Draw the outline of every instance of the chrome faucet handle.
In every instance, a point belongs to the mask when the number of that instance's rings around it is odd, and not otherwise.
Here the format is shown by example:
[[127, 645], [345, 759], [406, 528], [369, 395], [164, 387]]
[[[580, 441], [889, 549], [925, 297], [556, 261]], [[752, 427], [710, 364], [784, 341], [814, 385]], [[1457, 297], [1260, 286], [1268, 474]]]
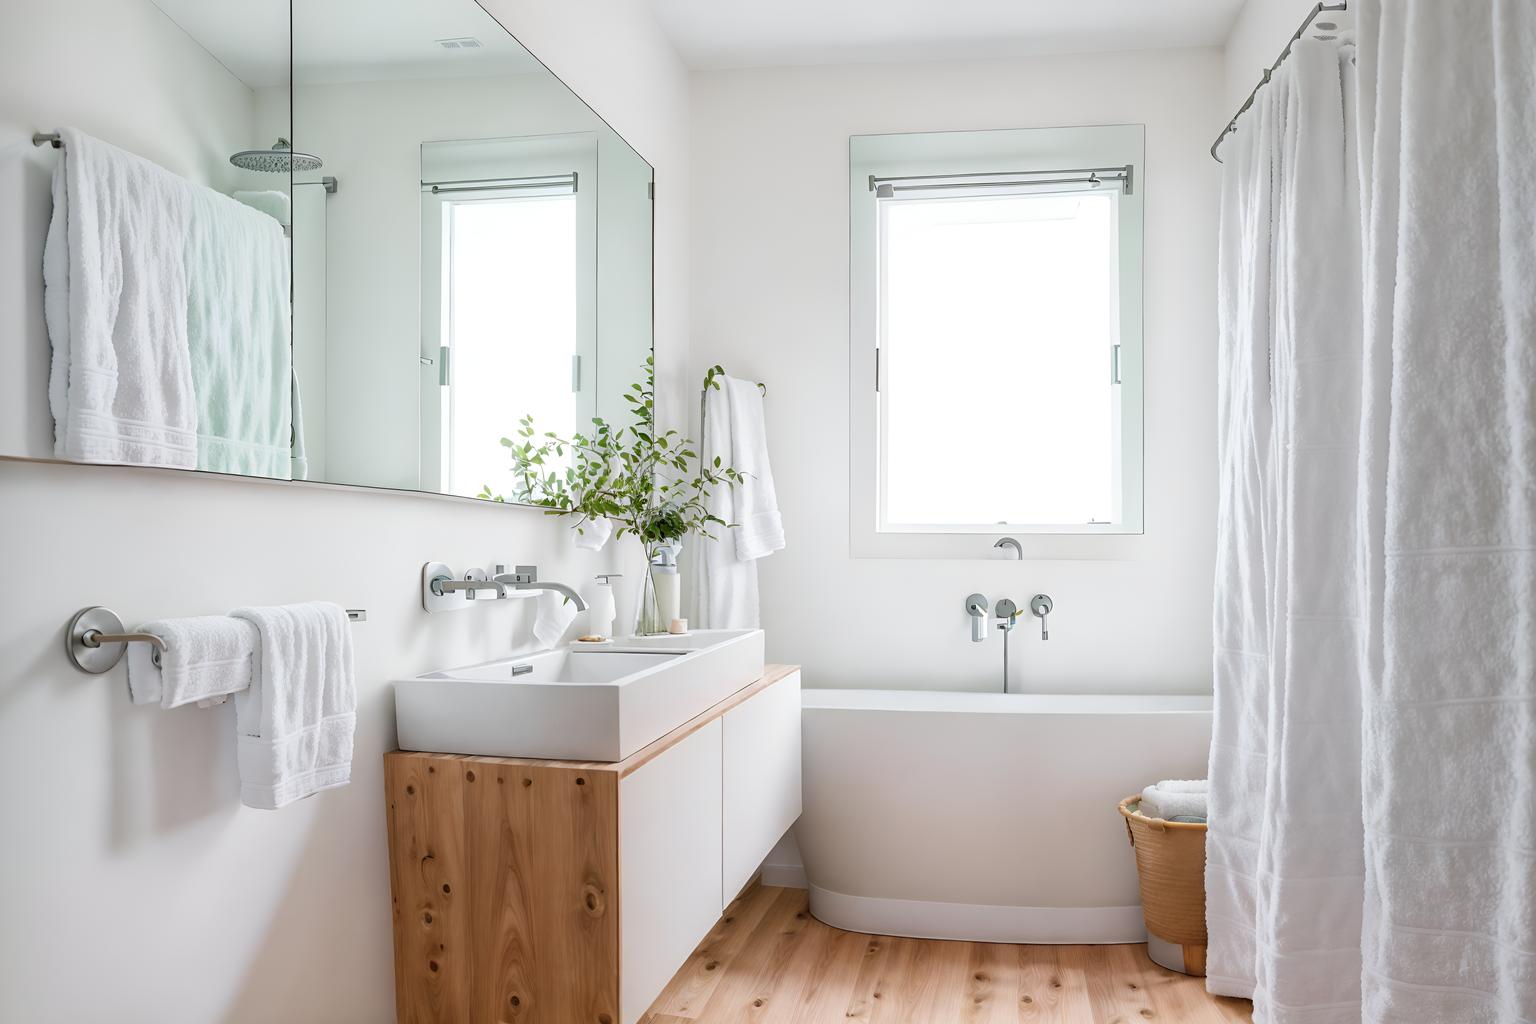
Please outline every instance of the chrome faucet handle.
[[498, 599], [507, 597], [506, 585], [502, 581], [469, 579], [463, 580], [454, 580], [446, 576], [439, 575], [433, 578], [430, 585], [431, 592], [440, 597], [456, 592], [464, 592], [466, 600], [475, 600], [480, 590], [494, 590]]
[[988, 599], [980, 593], [973, 593], [966, 598], [966, 611], [972, 618], [972, 625], [971, 636], [972, 642], [979, 643], [984, 641], [987, 635], [986, 622], [989, 604]]
[[1030, 606], [1031, 613], [1041, 620], [1042, 640], [1049, 640], [1048, 621], [1047, 617], [1053, 609], [1053, 600], [1046, 594], [1037, 594], [1031, 599]]
[[1016, 603], [1009, 599], [1005, 598], [999, 600], [994, 607], [993, 612], [998, 621], [997, 628], [1005, 632], [1010, 632], [1016, 624], [1019, 613]]

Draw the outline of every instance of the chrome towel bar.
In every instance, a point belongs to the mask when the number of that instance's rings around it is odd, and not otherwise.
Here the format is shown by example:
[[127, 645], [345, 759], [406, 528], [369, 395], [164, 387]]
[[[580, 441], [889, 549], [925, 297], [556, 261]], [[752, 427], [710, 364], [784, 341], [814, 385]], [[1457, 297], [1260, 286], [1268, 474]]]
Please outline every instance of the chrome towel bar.
[[[126, 632], [122, 619], [114, 612], [102, 606], [92, 606], [79, 611], [71, 621], [66, 633], [66, 650], [70, 661], [79, 670], [93, 674], [103, 674], [118, 665], [130, 643], [146, 643], [152, 645], [158, 654], [169, 650], [165, 640], [156, 634], [143, 632]], [[347, 618], [353, 622], [367, 621], [367, 612], [363, 609], [346, 609]]]

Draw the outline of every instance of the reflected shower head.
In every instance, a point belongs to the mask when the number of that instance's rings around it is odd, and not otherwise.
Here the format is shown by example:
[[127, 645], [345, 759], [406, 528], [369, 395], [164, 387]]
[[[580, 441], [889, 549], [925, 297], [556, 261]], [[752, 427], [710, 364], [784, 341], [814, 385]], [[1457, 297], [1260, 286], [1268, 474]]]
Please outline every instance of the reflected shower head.
[[293, 151], [288, 139], [279, 138], [270, 150], [250, 150], [238, 152], [230, 157], [230, 162], [238, 168], [269, 173], [306, 172], [317, 170], [324, 165], [318, 156]]

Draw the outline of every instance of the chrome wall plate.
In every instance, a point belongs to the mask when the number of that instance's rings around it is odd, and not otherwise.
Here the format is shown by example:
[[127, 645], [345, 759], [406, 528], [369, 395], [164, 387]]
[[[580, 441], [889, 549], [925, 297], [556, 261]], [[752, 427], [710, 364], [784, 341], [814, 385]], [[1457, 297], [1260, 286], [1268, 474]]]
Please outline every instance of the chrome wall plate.
[[435, 579], [444, 578], [450, 580], [458, 579], [451, 568], [444, 563], [428, 562], [423, 566], [421, 583], [422, 603], [424, 610], [430, 613], [459, 611], [467, 609], [470, 605], [463, 591], [439, 595], [432, 591], [432, 583]]
[[118, 664], [128, 649], [125, 643], [112, 643], [89, 647], [84, 640], [87, 633], [118, 634], [125, 632], [124, 622], [114, 611], [101, 606], [92, 606], [76, 614], [69, 624], [66, 636], [66, 646], [69, 659], [78, 670], [93, 674], [107, 673]]

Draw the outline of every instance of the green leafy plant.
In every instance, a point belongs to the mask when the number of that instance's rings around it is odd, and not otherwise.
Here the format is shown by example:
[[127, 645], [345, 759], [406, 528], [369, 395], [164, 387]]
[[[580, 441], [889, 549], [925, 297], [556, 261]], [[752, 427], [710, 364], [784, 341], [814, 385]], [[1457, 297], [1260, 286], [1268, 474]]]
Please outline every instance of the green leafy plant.
[[[624, 398], [631, 408], [633, 423], [617, 427], [594, 417], [590, 433], [574, 433], [568, 439], [553, 432], [538, 433], [531, 415], [520, 419], [517, 439], [502, 438], [500, 443], [511, 451], [517, 488], [511, 500], [544, 508], [549, 516], [579, 516], [578, 533], [592, 520], [607, 519], [615, 526], [615, 540], [631, 533], [640, 539], [650, 557], [657, 547], [695, 533], [714, 539], [712, 529], [732, 526], [707, 510], [714, 488], [743, 481], [743, 475], [716, 457], [711, 465], [703, 465], [695, 443], [675, 430], [659, 431], [654, 426], [655, 380], [654, 359], [646, 358], [643, 383], [633, 383]], [[719, 390], [723, 369], [716, 365], [706, 373], [705, 388]], [[478, 497], [496, 501], [507, 501], [485, 486]]]

